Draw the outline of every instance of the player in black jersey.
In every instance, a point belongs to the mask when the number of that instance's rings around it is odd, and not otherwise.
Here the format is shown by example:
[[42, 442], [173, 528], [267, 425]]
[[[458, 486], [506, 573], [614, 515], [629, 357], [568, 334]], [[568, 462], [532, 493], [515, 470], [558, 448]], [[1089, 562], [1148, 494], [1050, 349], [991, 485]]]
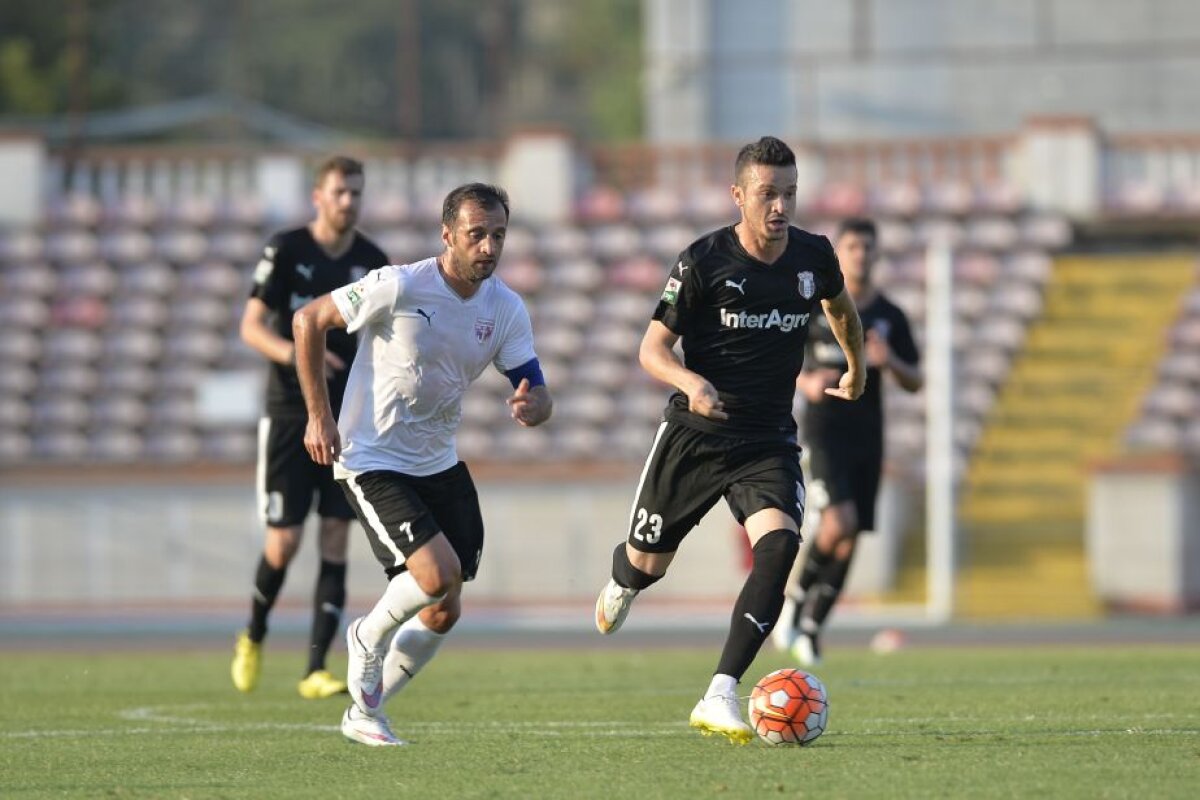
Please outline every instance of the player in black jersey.
[[821, 513], [819, 527], [800, 571], [796, 598], [789, 598], [774, 640], [783, 649], [790, 649], [800, 663], [811, 666], [820, 662], [819, 634], [844, 585], [853, 557], [859, 532], [874, 529], [876, 500], [883, 463], [883, 373], [890, 373], [902, 389], [913, 393], [923, 386], [917, 350], [906, 315], [872, 284], [871, 275], [877, 256], [877, 226], [867, 219], [849, 219], [840, 224], [835, 246], [846, 280], [846, 287], [857, 308], [865, 334], [867, 381], [863, 397], [854, 404], [828, 402], [823, 389], [837, 382], [846, 362], [832, 332], [820, 317], [811, 322], [804, 369], [796, 384], [808, 402], [804, 414], [803, 439], [810, 458], [810, 500]]
[[[318, 498], [320, 567], [314, 597], [314, 612], [306, 677], [299, 683], [299, 694], [312, 700], [346, 691], [346, 684], [326, 670], [326, 655], [338, 628], [344, 604], [348, 527], [355, 515], [328, 468], [310, 460], [303, 442], [308, 415], [294, 366], [295, 352], [292, 335], [293, 313], [314, 298], [352, 282], [389, 262], [382, 250], [355, 229], [365, 180], [361, 162], [338, 155], [319, 165], [311, 197], [317, 216], [306, 226], [277, 233], [269, 241], [255, 271], [252, 289], [241, 322], [241, 338], [270, 361], [265, 416], [260, 422], [257, 476], [258, 511], [266, 527], [265, 548], [257, 566], [249, 627], [238, 635], [231, 671], [234, 684], [241, 691], [251, 691], [257, 685], [268, 616], [282, 586], [289, 563], [297, 551], [315, 494]], [[330, 396], [337, 414], [358, 342], [344, 331], [331, 331], [326, 340]]]
[[[740, 714], [736, 688], [776, 621], [784, 600], [784, 589], [799, 546], [805, 492], [791, 406], [810, 317], [823, 311], [845, 353], [847, 369], [827, 392], [845, 401], [858, 398], [866, 381], [861, 327], [829, 240], [789, 225], [796, 203], [797, 170], [793, 152], [777, 138], [765, 137], [738, 152], [732, 194], [742, 216], [738, 223], [703, 236], [682, 253], [672, 270], [640, 348], [640, 363], [653, 376], [675, 387], [643, 470], [630, 518], [628, 536], [613, 552], [612, 578], [597, 599], [595, 621], [602, 634], [618, 630], [635, 596], [664, 575], [683, 539], [722, 495], [746, 531], [753, 550], [753, 566], [733, 609], [731, 628], [709, 688], [690, 714], [690, 724], [706, 733], [721, 733], [736, 742], [749, 742], [753, 733]], [[672, 351], [681, 339], [683, 361]]]

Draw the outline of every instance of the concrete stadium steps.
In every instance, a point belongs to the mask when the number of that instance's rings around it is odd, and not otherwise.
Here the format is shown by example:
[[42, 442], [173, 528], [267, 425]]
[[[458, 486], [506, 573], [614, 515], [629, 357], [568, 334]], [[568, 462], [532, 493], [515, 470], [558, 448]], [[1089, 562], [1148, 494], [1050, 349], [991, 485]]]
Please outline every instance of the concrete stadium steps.
[[1124, 429], [1135, 419], [1142, 396], [1151, 385], [1166, 342], [1166, 334], [1195, 275], [1196, 259], [1192, 255], [1060, 257], [1046, 286], [1042, 316], [1034, 320], [971, 457], [960, 498], [959, 515], [962, 546], [957, 601], [961, 615], [972, 618], [1037, 618], [1090, 616], [1100, 611], [1089, 585], [1083, 538], [1086, 508], [1086, 466], [1090, 461], [1117, 454]]

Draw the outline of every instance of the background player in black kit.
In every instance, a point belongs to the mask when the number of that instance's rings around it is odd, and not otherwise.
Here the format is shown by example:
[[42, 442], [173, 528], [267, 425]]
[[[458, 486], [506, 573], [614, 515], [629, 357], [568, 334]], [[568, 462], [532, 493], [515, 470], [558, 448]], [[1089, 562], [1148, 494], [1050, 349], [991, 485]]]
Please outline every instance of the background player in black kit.
[[913, 393], [923, 386], [917, 350], [906, 315], [872, 284], [871, 276], [878, 252], [876, 224], [866, 219], [848, 219], [839, 226], [836, 248], [848, 291], [856, 305], [865, 334], [868, 379], [862, 398], [851, 404], [828, 401], [824, 390], [837, 382], [845, 364], [842, 352], [825, 320], [816, 317], [810, 325], [804, 369], [796, 384], [807, 400], [802, 435], [810, 460], [809, 500], [821, 514], [818, 531], [799, 574], [797, 597], [789, 600], [774, 639], [782, 649], [789, 649], [801, 664], [812, 666], [820, 661], [819, 633], [846, 581], [856, 547], [858, 532], [875, 528], [875, 508], [883, 461], [883, 372], [890, 372], [902, 388]]
[[[741, 744], [753, 737], [740, 712], [736, 687], [774, 625], [784, 601], [784, 591], [799, 545], [805, 489], [791, 411], [796, 379], [801, 370], [808, 319], [822, 308], [845, 353], [847, 369], [828, 393], [848, 401], [861, 395], [866, 379], [861, 328], [829, 240], [789, 226], [796, 202], [797, 169], [793, 152], [777, 138], [765, 137], [738, 152], [732, 195], [741, 213], [740, 222], [702, 237], [682, 253], [671, 274], [640, 347], [640, 363], [653, 376], [675, 387], [640, 478], [626, 540], [614, 550], [612, 577], [597, 599], [596, 625], [603, 634], [619, 629], [636, 595], [663, 577], [684, 537], [723, 495], [753, 547], [753, 566], [733, 609], [731, 628], [711, 684], [690, 715], [690, 724], [705, 733], [720, 733]], [[672, 350], [682, 340], [683, 362]]]
[[[369, 271], [389, 263], [385, 253], [356, 229], [364, 181], [362, 163], [339, 155], [319, 165], [311, 198], [317, 214], [310, 224], [272, 236], [255, 271], [253, 287], [241, 321], [241, 338], [270, 361], [265, 417], [260, 421], [257, 484], [259, 512], [266, 526], [264, 550], [257, 566], [249, 625], [238, 636], [231, 671], [235, 686], [246, 693], [256, 687], [261, 667], [261, 644], [267, 632], [267, 617], [281, 589], [289, 563], [297, 551], [315, 494], [318, 498], [320, 566], [316, 584], [307, 673], [297, 689], [304, 698], [315, 699], [346, 691], [346, 684], [326, 670], [326, 655], [338, 628], [344, 604], [348, 527], [355, 515], [333, 477], [331, 468], [313, 463], [303, 445], [307, 412], [296, 373], [292, 325], [294, 312], [313, 299], [361, 278]], [[355, 337], [343, 331], [330, 331], [325, 344], [329, 394], [336, 414], [339, 409], [350, 364], [358, 347]]]

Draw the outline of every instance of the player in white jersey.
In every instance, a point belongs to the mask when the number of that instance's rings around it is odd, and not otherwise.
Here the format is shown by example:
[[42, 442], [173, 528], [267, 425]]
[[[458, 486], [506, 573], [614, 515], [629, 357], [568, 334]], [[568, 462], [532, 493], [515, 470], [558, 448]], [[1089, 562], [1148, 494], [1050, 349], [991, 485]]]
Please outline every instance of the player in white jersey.
[[[347, 630], [349, 661], [347, 676], [352, 702], [343, 716], [341, 732], [349, 739], [373, 746], [400, 744], [382, 710], [387, 700], [406, 685], [433, 656], [461, 614], [461, 584], [475, 577], [483, 545], [483, 524], [475, 487], [465, 464], [457, 459], [455, 442], [464, 391], [490, 364], [507, 376], [515, 388], [508, 401], [514, 421], [530, 428], [548, 420], [553, 404], [534, 351], [530, 318], [519, 296], [492, 275], [502, 252], [509, 214], [508, 197], [502, 188], [472, 183], [453, 190], [443, 202], [441, 255], [408, 265], [386, 267], [313, 301], [295, 315], [296, 364], [309, 415], [304, 446], [317, 464], [332, 464], [390, 582], [372, 611], [352, 622]], [[351, 369], [339, 419], [335, 422], [326, 389], [323, 354], [326, 331], [337, 328], [361, 333], [358, 354]]]

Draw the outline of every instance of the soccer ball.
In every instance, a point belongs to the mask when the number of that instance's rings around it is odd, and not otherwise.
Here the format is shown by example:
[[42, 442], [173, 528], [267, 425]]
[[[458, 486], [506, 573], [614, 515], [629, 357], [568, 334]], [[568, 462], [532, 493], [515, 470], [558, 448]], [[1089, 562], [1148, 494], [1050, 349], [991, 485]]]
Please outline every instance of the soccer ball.
[[808, 745], [822, 734], [827, 726], [828, 702], [825, 687], [816, 676], [799, 669], [780, 669], [765, 675], [754, 687], [749, 702], [750, 725], [761, 740], [772, 745], [793, 744]]

